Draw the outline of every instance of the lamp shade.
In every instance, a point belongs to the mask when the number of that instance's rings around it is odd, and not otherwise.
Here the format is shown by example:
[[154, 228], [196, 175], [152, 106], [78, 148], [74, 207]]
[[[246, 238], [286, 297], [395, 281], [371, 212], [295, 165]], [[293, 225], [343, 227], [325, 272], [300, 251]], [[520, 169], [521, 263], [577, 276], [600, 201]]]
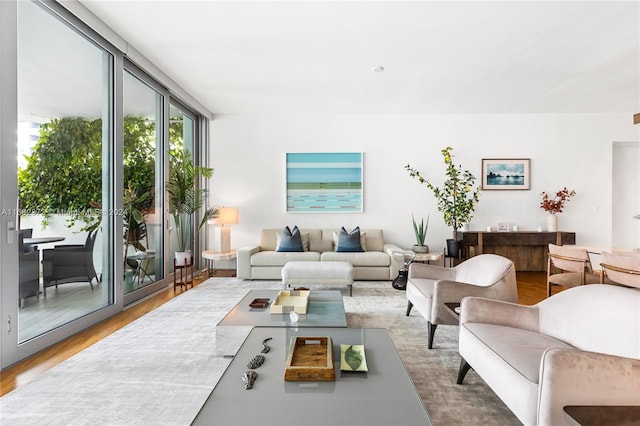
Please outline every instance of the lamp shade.
[[238, 223], [238, 209], [231, 207], [219, 207], [218, 210], [218, 215], [208, 222], [215, 225], [232, 225]]

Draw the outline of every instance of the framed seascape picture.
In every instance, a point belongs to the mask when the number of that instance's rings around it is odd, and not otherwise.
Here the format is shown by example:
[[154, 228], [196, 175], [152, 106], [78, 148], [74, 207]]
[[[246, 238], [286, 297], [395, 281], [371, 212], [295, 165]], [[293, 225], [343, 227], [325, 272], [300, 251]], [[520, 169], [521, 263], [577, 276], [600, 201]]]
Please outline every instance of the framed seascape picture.
[[286, 211], [296, 213], [363, 212], [363, 153], [337, 153], [286, 153]]
[[530, 159], [482, 159], [482, 190], [526, 190], [530, 189]]

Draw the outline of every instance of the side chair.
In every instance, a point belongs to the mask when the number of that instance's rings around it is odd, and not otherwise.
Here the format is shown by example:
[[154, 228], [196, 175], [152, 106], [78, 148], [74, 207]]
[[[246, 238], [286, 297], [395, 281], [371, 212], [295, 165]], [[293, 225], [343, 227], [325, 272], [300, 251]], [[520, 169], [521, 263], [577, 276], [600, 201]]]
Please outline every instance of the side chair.
[[573, 287], [581, 285], [600, 283], [600, 275], [593, 272], [587, 250], [583, 248], [572, 246], [560, 246], [549, 243], [549, 249], [547, 267], [547, 297], [551, 296], [553, 286]]
[[640, 288], [640, 253], [632, 254], [617, 254], [606, 252], [602, 252], [600, 266], [602, 267], [600, 278], [601, 283], [609, 282], [626, 286]]
[[31, 230], [19, 230], [19, 271], [19, 306], [23, 309], [26, 297], [39, 296], [39, 251], [33, 250], [33, 246], [25, 245], [24, 238], [29, 238], [25, 235], [31, 235]]
[[84, 245], [57, 245], [51, 249], [46, 249], [42, 251], [43, 263], [43, 283], [44, 297], [46, 297], [46, 291], [47, 287], [55, 286], [56, 287], [61, 284], [76, 282], [88, 282], [93, 291], [93, 280], [100, 282], [98, 275], [95, 270], [93, 259], [93, 250], [98, 229], [89, 232]]

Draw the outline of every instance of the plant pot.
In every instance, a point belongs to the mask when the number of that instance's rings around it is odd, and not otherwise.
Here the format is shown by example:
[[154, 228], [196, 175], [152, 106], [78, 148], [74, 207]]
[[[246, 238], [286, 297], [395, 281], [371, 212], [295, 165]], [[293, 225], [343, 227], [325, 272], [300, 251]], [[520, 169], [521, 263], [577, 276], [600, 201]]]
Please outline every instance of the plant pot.
[[180, 266], [191, 265], [191, 254], [190, 250], [185, 252], [175, 252], [174, 257], [176, 266]]
[[415, 253], [429, 253], [429, 246], [427, 245], [413, 245], [412, 247], [412, 251]]
[[462, 242], [461, 240], [453, 239], [448, 239], [446, 240], [447, 246], [447, 253], [446, 253], [448, 257], [452, 257], [459, 258], [460, 254], [460, 250], [462, 246]]
[[547, 231], [550, 232], [556, 232], [557, 230], [557, 216], [554, 214], [551, 214], [547, 215]]

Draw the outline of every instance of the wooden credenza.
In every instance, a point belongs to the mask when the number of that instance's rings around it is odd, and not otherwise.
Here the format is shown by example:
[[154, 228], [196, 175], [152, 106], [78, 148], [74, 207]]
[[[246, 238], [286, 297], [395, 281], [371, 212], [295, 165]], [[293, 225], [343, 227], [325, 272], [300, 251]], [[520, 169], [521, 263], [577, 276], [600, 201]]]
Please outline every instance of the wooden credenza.
[[551, 232], [519, 231], [517, 232], [463, 232], [463, 240], [465, 251], [465, 256], [470, 257], [485, 253], [497, 254], [511, 259], [514, 263], [517, 271], [546, 271], [547, 265], [548, 244], [564, 245], [569, 244], [575, 244], [575, 232]]

